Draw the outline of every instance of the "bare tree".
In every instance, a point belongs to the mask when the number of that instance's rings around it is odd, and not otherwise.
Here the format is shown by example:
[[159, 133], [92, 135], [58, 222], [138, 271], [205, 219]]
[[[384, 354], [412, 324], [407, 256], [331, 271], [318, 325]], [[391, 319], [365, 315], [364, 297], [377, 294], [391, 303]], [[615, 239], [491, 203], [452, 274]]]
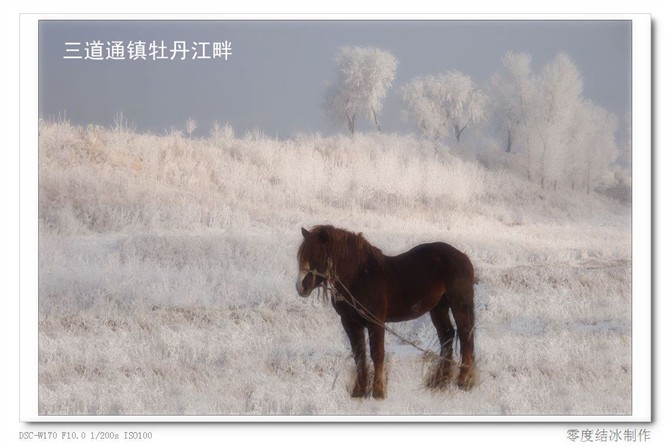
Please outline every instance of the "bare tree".
[[379, 118], [382, 108], [382, 101], [385, 97], [388, 89], [394, 79], [397, 66], [397, 60], [391, 53], [373, 47], [342, 47], [337, 52], [335, 58], [338, 76], [337, 82], [327, 90], [323, 107], [328, 117], [335, 123], [345, 122], [351, 134], [355, 134], [356, 118], [361, 117], [372, 120], [377, 128], [381, 132]]

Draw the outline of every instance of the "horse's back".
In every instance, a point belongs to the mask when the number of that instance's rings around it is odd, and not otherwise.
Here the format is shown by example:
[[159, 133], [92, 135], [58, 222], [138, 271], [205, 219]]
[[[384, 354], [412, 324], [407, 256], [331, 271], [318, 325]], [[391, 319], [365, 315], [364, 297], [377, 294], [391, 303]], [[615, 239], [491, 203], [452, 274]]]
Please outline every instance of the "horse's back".
[[391, 257], [387, 257], [386, 278], [385, 284], [388, 301], [388, 321], [401, 321], [415, 318], [432, 309], [445, 294], [457, 296], [470, 296], [472, 292], [474, 274], [472, 265], [468, 257], [457, 249], [443, 242], [420, 244], [405, 253]]
[[397, 265], [399, 270], [425, 275], [434, 273], [447, 280], [468, 280], [472, 281], [474, 277], [474, 268], [468, 256], [459, 250], [448, 244], [443, 242], [434, 242], [419, 245], [402, 254], [392, 257], [393, 263]]

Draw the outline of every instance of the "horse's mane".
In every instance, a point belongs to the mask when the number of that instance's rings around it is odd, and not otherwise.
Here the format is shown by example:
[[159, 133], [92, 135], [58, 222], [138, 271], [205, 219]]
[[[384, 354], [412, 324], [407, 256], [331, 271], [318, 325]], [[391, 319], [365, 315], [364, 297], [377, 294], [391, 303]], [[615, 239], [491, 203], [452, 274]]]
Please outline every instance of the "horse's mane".
[[298, 257], [301, 263], [310, 259], [321, 257], [326, 253], [332, 258], [337, 274], [342, 279], [349, 278], [364, 269], [370, 268], [372, 264], [380, 264], [383, 258], [381, 250], [369, 243], [361, 233], [355, 233], [328, 225], [314, 226], [310, 231], [311, 236], [304, 239], [298, 251]]

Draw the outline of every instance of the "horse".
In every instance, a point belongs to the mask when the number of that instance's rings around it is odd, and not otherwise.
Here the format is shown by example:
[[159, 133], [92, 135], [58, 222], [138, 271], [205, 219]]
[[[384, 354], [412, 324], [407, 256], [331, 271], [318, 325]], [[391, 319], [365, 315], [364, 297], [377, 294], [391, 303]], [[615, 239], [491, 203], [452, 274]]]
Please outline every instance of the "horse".
[[[457, 332], [460, 345], [461, 363], [457, 383], [461, 389], [468, 390], [472, 388], [475, 376], [474, 361], [474, 268], [467, 255], [446, 243], [436, 242], [419, 245], [400, 255], [388, 256], [367, 241], [361, 233], [355, 233], [328, 225], [318, 225], [309, 230], [302, 228], [303, 239], [297, 253], [299, 273], [295, 288], [301, 297], [308, 297], [315, 288], [331, 286], [338, 297], [331, 300], [350, 343], [356, 368], [356, 377], [351, 397], [358, 398], [368, 396], [368, 371], [366, 362], [365, 329], [368, 331], [370, 353], [374, 368], [372, 394], [375, 399], [384, 399], [386, 395], [386, 377], [384, 369], [385, 350], [384, 345], [386, 323], [405, 321], [418, 318], [428, 312], [436, 329], [441, 348], [437, 368], [428, 386], [436, 388], [444, 387], [450, 379], [450, 371], [453, 364], [453, 346]], [[456, 325], [456, 331], [449, 316], [450, 309]]]

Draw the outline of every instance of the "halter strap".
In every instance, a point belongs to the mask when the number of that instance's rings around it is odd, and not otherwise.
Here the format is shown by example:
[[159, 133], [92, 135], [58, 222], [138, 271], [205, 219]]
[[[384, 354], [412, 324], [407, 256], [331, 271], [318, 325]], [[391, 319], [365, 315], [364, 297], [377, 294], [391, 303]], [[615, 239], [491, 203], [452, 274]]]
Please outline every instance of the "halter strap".
[[324, 284], [319, 287], [323, 289], [324, 294], [330, 291], [331, 299], [335, 302], [345, 301], [344, 296], [337, 290], [336, 283], [342, 284], [335, 272], [334, 265], [331, 257], [328, 257], [327, 262], [327, 267], [325, 272], [320, 272], [314, 268], [306, 271], [316, 277], [320, 277], [325, 280]]
[[327, 263], [327, 267], [325, 272], [320, 272], [315, 269], [310, 269], [305, 272], [310, 273], [316, 277], [320, 277], [325, 279], [327, 281], [332, 282], [335, 278], [332, 259], [331, 257], [328, 257]]

